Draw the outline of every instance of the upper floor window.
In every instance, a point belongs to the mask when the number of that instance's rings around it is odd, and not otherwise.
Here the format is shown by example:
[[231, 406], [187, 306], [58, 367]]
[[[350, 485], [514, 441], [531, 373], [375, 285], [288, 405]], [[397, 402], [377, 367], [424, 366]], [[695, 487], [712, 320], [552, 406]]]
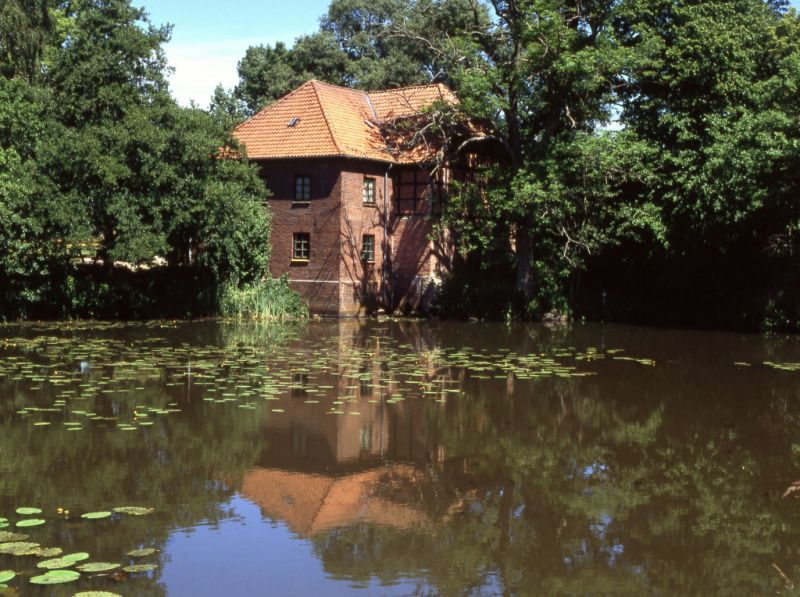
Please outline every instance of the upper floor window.
[[363, 203], [368, 204], [374, 204], [376, 196], [375, 197], [376, 179], [374, 178], [364, 178], [363, 191]]
[[293, 260], [298, 260], [307, 261], [310, 257], [310, 233], [293, 233], [293, 251], [292, 256]]
[[427, 207], [430, 182], [428, 172], [415, 168], [400, 171], [397, 177], [395, 191], [396, 189], [397, 209], [400, 214], [422, 214], [427, 213]]
[[311, 176], [296, 176], [295, 197], [295, 201], [309, 201], [311, 197]]
[[268, 198], [271, 196], [271, 192], [269, 186], [269, 179], [267, 176], [263, 176], [262, 179], [264, 185], [266, 190], [266, 195], [262, 200], [262, 204], [267, 206], [268, 202]]
[[361, 257], [363, 261], [370, 262], [374, 262], [375, 258], [375, 236], [370, 234], [371, 235], [363, 235], [362, 240], [362, 246]]

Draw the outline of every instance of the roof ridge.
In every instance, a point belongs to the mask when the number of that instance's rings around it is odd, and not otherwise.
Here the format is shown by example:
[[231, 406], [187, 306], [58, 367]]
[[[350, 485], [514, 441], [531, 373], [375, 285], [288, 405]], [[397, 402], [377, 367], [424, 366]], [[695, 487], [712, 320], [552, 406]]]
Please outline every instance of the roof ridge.
[[323, 101], [319, 93], [318, 86], [321, 83], [315, 79], [311, 79], [309, 82], [312, 87], [321, 111], [332, 141], [336, 149], [339, 153], [343, 153], [341, 147], [332, 127], [331, 122]]

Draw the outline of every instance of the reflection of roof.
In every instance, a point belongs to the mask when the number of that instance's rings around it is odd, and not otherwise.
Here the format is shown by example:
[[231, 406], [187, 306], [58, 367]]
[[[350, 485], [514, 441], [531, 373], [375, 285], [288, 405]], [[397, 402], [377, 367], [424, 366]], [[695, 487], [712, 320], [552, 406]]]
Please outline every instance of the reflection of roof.
[[386, 162], [405, 161], [402, 156], [392, 155], [381, 133], [382, 123], [417, 115], [437, 101], [453, 104], [457, 102], [455, 95], [441, 84], [426, 85], [367, 93], [310, 80], [285, 96], [270, 104], [234, 130], [234, 136], [245, 145], [249, 157], [253, 159], [338, 156], [376, 160]]
[[415, 478], [414, 468], [406, 465], [387, 465], [372, 470], [343, 477], [331, 477], [314, 474], [289, 472], [284, 470], [259, 468], [249, 471], [244, 477], [241, 494], [259, 506], [264, 514], [274, 519], [284, 520], [293, 532], [308, 536], [339, 527], [362, 523], [369, 523], [404, 529], [427, 522], [427, 516], [417, 509], [378, 496], [377, 491], [387, 477]]

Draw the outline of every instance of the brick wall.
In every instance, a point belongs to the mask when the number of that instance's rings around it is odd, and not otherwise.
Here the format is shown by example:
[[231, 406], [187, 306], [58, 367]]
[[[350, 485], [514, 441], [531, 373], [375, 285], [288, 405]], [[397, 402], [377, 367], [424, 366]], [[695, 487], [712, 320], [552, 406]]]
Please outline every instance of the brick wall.
[[[305, 160], [265, 160], [260, 165], [262, 175], [271, 193], [269, 203], [272, 213], [272, 255], [269, 268], [274, 278], [288, 273], [292, 287], [308, 300], [310, 309], [315, 313], [336, 315], [339, 311], [339, 275], [340, 249], [339, 237], [340, 207], [340, 174], [342, 160], [321, 159]], [[306, 262], [293, 261], [293, 235], [296, 231], [310, 234], [310, 259]], [[311, 200], [306, 204], [295, 201], [295, 177], [301, 175], [311, 176]]]
[[[438, 289], [438, 285], [443, 275], [450, 270], [451, 254], [448, 241], [440, 235], [434, 237], [430, 211], [433, 204], [430, 195], [430, 189], [425, 189], [417, 203], [423, 207], [413, 214], [399, 212], [394, 214], [391, 233], [393, 261], [392, 266], [392, 286], [394, 308], [404, 311], [423, 310], [429, 307]], [[422, 179], [428, 179], [429, 172], [423, 171]], [[448, 175], [447, 171], [442, 171], [441, 175]], [[416, 168], [408, 165], [407, 170]], [[401, 175], [398, 171], [396, 178]]]
[[[407, 215], [396, 213], [395, 189], [401, 168], [394, 166], [387, 177], [388, 237], [384, 240], [384, 179], [389, 165], [366, 161], [328, 158], [296, 160], [266, 160], [260, 163], [261, 173], [272, 194], [269, 203], [272, 213], [272, 254], [270, 269], [274, 278], [288, 273], [292, 287], [306, 298], [313, 313], [333, 315], [353, 315], [374, 311], [384, 303], [382, 278], [385, 258], [389, 263], [389, 284], [387, 291], [393, 307], [407, 310], [424, 309], [434, 288], [433, 281], [447, 269], [448, 257], [445, 243], [431, 241], [432, 225], [427, 213]], [[310, 259], [304, 262], [293, 260], [293, 235], [296, 231], [310, 234]], [[311, 176], [311, 199], [307, 204], [294, 201], [296, 176]], [[374, 236], [374, 261], [366, 262], [361, 258], [364, 234]], [[375, 204], [364, 204], [364, 178], [375, 179]]]
[[[341, 235], [342, 257], [340, 269], [341, 284], [340, 311], [344, 314], [355, 314], [374, 311], [383, 304], [382, 289], [382, 275], [384, 263], [384, 219], [385, 215], [384, 196], [384, 178], [388, 169], [388, 164], [353, 160], [347, 163], [341, 177]], [[364, 235], [372, 235], [374, 239], [374, 261], [370, 263], [361, 259]], [[363, 199], [365, 177], [375, 180], [375, 204], [365, 204]], [[388, 194], [386, 204], [391, 219], [392, 208], [393, 180], [390, 175], [387, 179]], [[387, 245], [391, 245], [391, 239], [387, 238]]]

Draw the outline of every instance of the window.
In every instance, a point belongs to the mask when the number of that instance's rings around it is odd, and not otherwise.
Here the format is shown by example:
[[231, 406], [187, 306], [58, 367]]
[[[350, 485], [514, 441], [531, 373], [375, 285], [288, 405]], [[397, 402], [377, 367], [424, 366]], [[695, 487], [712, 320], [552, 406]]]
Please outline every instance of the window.
[[311, 176], [296, 176], [295, 201], [309, 201], [311, 197]]
[[363, 261], [370, 262], [374, 262], [375, 258], [375, 235], [363, 235], [362, 240], [362, 246], [361, 257]]
[[364, 178], [363, 193], [363, 203], [368, 204], [375, 204], [375, 192], [376, 178]]
[[429, 175], [427, 172], [417, 169], [401, 170], [396, 180], [396, 189], [397, 207], [400, 214], [423, 214], [427, 212], [427, 196], [430, 184]]
[[293, 233], [293, 247], [292, 260], [300, 260], [307, 261], [310, 257], [310, 233]]

